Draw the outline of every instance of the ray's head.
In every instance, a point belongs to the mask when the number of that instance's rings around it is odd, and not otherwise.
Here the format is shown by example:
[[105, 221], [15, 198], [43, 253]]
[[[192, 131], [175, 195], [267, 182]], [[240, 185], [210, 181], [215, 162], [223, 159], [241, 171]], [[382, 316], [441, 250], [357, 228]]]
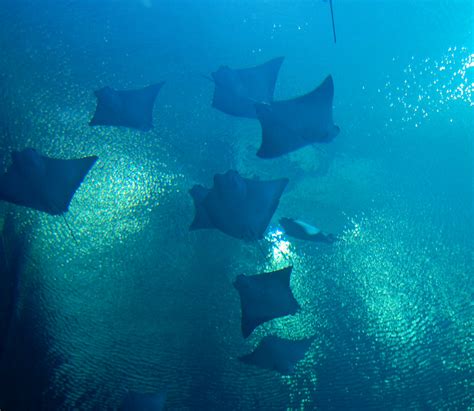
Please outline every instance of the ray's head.
[[231, 196], [237, 198], [241, 198], [245, 197], [247, 189], [245, 181], [239, 174], [236, 170], [230, 170], [223, 174], [216, 174], [214, 178], [214, 183], [218, 191], [223, 195]]

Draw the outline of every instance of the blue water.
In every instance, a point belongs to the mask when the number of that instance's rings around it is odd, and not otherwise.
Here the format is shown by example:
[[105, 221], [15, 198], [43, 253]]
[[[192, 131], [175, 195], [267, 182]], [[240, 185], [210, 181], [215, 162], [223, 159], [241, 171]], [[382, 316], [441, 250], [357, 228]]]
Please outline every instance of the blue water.
[[[0, 153], [4, 170], [10, 164], [10, 151], [32, 146], [49, 156], [64, 158], [98, 155], [99, 159], [76, 194], [67, 215], [77, 243], [61, 218], [1, 202], [0, 220], [12, 215], [18, 236], [27, 238], [28, 245], [22, 268], [16, 305], [1, 362], [0, 408], [7, 410], [116, 410], [126, 391], [167, 392], [166, 410], [466, 410], [474, 408], [472, 321], [473, 317], [474, 193], [473, 181], [474, 87], [473, 3], [469, 0], [333, 0], [337, 44], [333, 41], [329, 2], [302, 0], [4, 0], [0, 3]], [[329, 144], [310, 146], [272, 161], [256, 158], [261, 132], [258, 121], [227, 116], [211, 107], [213, 85], [204, 78], [223, 64], [235, 68], [254, 66], [278, 56], [286, 56], [276, 84], [275, 100], [292, 98], [314, 89], [330, 73], [334, 80], [334, 120], [342, 132]], [[195, 211], [188, 190], [195, 184], [211, 185], [213, 175], [232, 168], [245, 176], [266, 179], [289, 177], [290, 183], [260, 247], [225, 236], [216, 230], [188, 232]], [[294, 264], [291, 287], [302, 309], [296, 315], [270, 321], [244, 340], [240, 332], [240, 301], [231, 283], [239, 273], [250, 275], [286, 267], [290, 259]], [[148, 133], [119, 128], [88, 127], [96, 102], [93, 91], [107, 85], [119, 89], [137, 88], [166, 80], [154, 106], [154, 129]], [[316, 335], [316, 340], [293, 374], [284, 376], [240, 363], [236, 357], [249, 353], [266, 334], [295, 339]], [[277, 219], [285, 216], [304, 219], [342, 238], [329, 247], [294, 240], [282, 234]], [[0, 286], [12, 283], [2, 278]]]

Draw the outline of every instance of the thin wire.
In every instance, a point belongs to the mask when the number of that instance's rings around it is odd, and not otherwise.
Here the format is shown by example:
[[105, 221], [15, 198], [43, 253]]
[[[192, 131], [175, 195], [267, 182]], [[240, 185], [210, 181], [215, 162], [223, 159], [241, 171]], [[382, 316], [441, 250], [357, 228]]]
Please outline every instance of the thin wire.
[[336, 35], [335, 24], [334, 20], [333, 7], [332, 0], [330, 0], [330, 7], [331, 13], [332, 25], [333, 31], [334, 43], [336, 43]]
[[[74, 234], [74, 233], [65, 216], [65, 213], [63, 212], [60, 213], [64, 221], [66, 226], [70, 233], [73, 239], [76, 243], [78, 246], [79, 244], [79, 243], [77, 239]], [[57, 207], [54, 203], [52, 204], [48, 202], [49, 204], [51, 209], [59, 211], [59, 207]]]

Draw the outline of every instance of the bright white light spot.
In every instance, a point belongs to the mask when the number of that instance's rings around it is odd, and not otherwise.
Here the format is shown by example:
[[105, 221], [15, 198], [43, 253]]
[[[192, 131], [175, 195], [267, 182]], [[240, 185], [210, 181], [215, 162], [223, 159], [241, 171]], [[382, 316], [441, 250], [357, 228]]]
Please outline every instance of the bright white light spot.
[[291, 243], [284, 238], [284, 232], [276, 228], [267, 234], [266, 238], [272, 245], [271, 253], [273, 258], [274, 262], [278, 263], [282, 261], [287, 260], [291, 253]]

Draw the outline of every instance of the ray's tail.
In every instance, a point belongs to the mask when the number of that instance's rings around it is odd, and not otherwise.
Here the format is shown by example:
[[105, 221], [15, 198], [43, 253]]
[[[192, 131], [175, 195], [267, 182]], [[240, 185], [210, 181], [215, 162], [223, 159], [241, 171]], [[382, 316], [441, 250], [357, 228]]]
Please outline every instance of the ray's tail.
[[258, 239], [256, 242], [257, 242], [258, 248], [264, 260], [266, 261], [268, 257], [267, 253], [265, 252], [261, 243]]
[[75, 236], [71, 226], [69, 224], [66, 218], [64, 213], [61, 213], [61, 215], [65, 223], [65, 224], [69, 231], [72, 237], [76, 244], [80, 244], [79, 243], [77, 239], [76, 236]]

